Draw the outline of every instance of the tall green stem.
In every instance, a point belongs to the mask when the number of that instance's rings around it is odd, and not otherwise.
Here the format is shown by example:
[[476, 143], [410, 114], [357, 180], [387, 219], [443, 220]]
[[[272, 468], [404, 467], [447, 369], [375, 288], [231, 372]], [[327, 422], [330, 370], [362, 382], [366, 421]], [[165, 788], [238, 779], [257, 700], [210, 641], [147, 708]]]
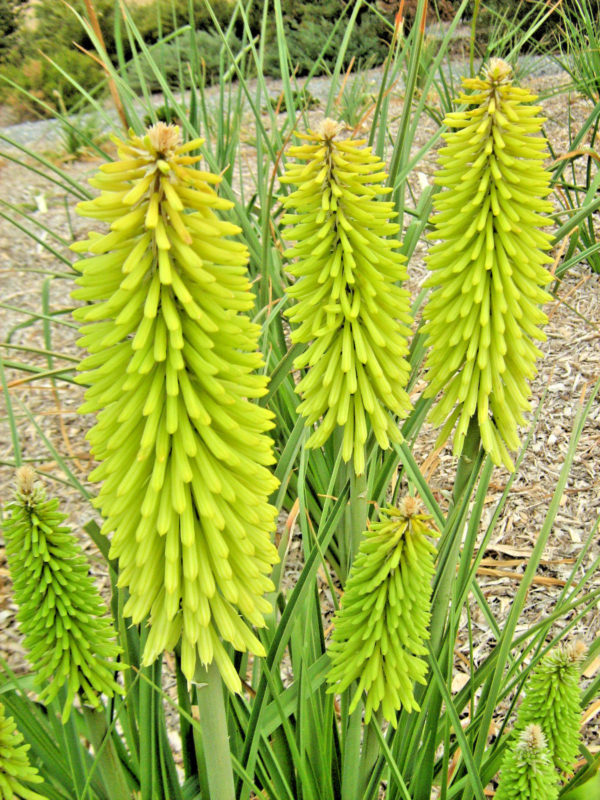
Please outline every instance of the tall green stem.
[[204, 743], [205, 765], [210, 793], [210, 797], [216, 800], [235, 800], [235, 795], [229, 739], [225, 710], [222, 680], [214, 660], [208, 667], [197, 667], [194, 681], [205, 686], [198, 686], [197, 692], [200, 722]]
[[350, 488], [350, 497], [339, 538], [339, 561], [342, 581], [345, 582], [349, 574], [352, 563], [359, 547], [361, 535], [365, 528], [367, 516], [367, 489], [366, 474], [356, 475], [353, 465], [349, 463], [346, 470], [346, 478]]
[[367, 486], [366, 473], [357, 476], [352, 466], [350, 469], [350, 498], [349, 519], [350, 525], [348, 533], [349, 551], [349, 559], [347, 567], [348, 572], [359, 548], [361, 537], [366, 525], [368, 507], [367, 506]]
[[457, 504], [468, 482], [477, 461], [481, 443], [479, 424], [476, 415], [473, 415], [470, 420], [466, 435], [462, 453], [459, 459], [453, 491], [453, 507]]
[[[56, 716], [52, 717], [61, 736], [72, 778], [77, 800], [86, 797], [88, 793], [86, 792], [85, 787], [87, 783], [87, 770], [84, 760], [75, 718], [75, 714], [71, 711], [67, 720], [64, 724], [60, 725]], [[65, 706], [67, 691], [66, 687], [64, 686], [59, 690], [58, 697], [59, 708], [62, 710]]]
[[87, 733], [94, 749], [102, 782], [110, 797], [119, 798], [128, 798], [131, 792], [125, 777], [123, 767], [115, 747], [108, 727], [104, 710], [92, 709], [84, 705], [82, 709], [87, 728]]
[[[449, 551], [434, 599], [430, 629], [431, 650], [435, 659], [444, 661], [443, 648], [454, 646], [447, 640], [447, 622], [453, 585], [456, 579], [456, 564], [459, 562], [463, 528], [462, 524], [452, 524], [449, 530], [447, 523], [446, 528], [452, 537], [449, 547]], [[458, 462], [451, 505], [448, 512], [448, 519], [460, 501], [474, 470], [478, 469], [481, 463], [480, 453], [481, 445], [479, 426], [476, 414], [470, 420], [462, 452]], [[434, 725], [428, 738], [421, 749], [421, 766], [415, 771], [423, 776], [428, 772], [428, 779], [421, 781], [414, 795], [414, 800], [428, 800], [433, 774], [436, 749], [438, 745], [437, 730]], [[429, 711], [432, 719], [438, 719], [442, 705], [442, 697], [440, 692], [436, 690], [430, 702]]]
[[472, 78], [475, 74], [474, 69], [474, 52], [476, 31], [476, 27], [480, 5], [480, 0], [475, 0], [473, 14], [471, 24], [470, 47], [469, 59], [470, 75]]

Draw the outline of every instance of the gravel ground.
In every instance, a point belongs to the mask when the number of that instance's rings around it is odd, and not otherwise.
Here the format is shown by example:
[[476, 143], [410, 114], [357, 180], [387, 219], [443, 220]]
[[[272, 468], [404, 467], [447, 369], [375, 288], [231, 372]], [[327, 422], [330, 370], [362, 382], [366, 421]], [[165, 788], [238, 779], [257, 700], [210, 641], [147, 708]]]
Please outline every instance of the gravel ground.
[[[0, 134], [3, 146], [9, 146], [5, 138], [24, 147], [42, 147], [47, 150], [61, 144], [61, 121], [54, 119], [48, 119], [10, 124], [3, 124], [3, 120], [10, 120], [10, 114], [6, 108], [3, 114], [0, 109]], [[562, 72], [556, 61], [546, 56], [524, 56], [519, 63], [520, 72], [537, 79], [551, 75], [557, 75]], [[105, 114], [101, 120], [97, 115], [83, 116], [83, 121], [96, 120], [98, 125], [108, 131], [119, 127], [118, 116], [112, 108], [105, 104]], [[316, 77], [310, 83], [309, 89], [312, 95], [323, 102], [328, 96], [330, 81], [328, 77]], [[455, 81], [461, 76], [468, 73], [468, 60], [455, 60], [449, 65], [444, 65], [443, 70], [447, 77], [451, 74]], [[378, 68], [366, 72], [367, 83], [377, 83], [381, 73]], [[272, 97], [276, 98], [282, 87], [281, 81], [269, 80]], [[154, 106], [159, 107], [164, 103], [162, 95], [158, 94], [153, 97]], [[214, 86], [208, 93], [209, 98], [217, 92]], [[77, 118], [71, 118], [73, 123], [77, 123]]]
[[[479, 579], [484, 596], [500, 623], [505, 616], [542, 524], [567, 450], [581, 398], [589, 395], [590, 387], [600, 376], [600, 276], [592, 274], [585, 264], [569, 272], [558, 288], [557, 299], [548, 306], [549, 323], [538, 374], [532, 386], [534, 409], [546, 391], [546, 399], [530, 446], [485, 555], [484, 569]], [[19, 382], [23, 374], [8, 369], [11, 398], [16, 407], [19, 437], [24, 456], [34, 461], [50, 482], [50, 491], [59, 493], [76, 530], [96, 515], [76, 491], [49, 478], [59, 473], [56, 457], [63, 458], [83, 486], [91, 465], [84, 436], [92, 420], [75, 413], [83, 394], [77, 385], [58, 382], [54, 388], [48, 379], [32, 383]], [[596, 401], [585, 427], [545, 555], [518, 628], [522, 632], [550, 612], [582, 546], [592, 531], [600, 511], [600, 405]], [[0, 295], [14, 310], [2, 310], [0, 318], [0, 342], [10, 335], [14, 345], [43, 347], [43, 331], [39, 322], [27, 327], [14, 327], [29, 320], [27, 311], [38, 309], [46, 277], [42, 270], [67, 271], [54, 256], [15, 227], [3, 222], [0, 228]], [[61, 187], [7, 160], [0, 162], [0, 199], [11, 203], [66, 241], [83, 234], [91, 225], [73, 214], [74, 198]], [[456, 464], [448, 448], [433, 450], [434, 432], [425, 426], [414, 453], [441, 505], [447, 504]], [[575, 126], [589, 114], [590, 105], [580, 97], [561, 94], [545, 100], [546, 132], [557, 154], [568, 152], [567, 119]], [[0, 652], [18, 672], [24, 668], [24, 655], [16, 626], [7, 570], [0, 549]], [[49, 309], [62, 323], [53, 327], [52, 349], [68, 355], [77, 354], [75, 331], [64, 311], [70, 307], [71, 280], [52, 280], [49, 291]], [[22, 124], [1, 132], [23, 145], [51, 150], [57, 122], [49, 121]], [[7, 465], [14, 457], [5, 410], [0, 411], [0, 500], [5, 503], [10, 496], [13, 476]], [[494, 636], [477, 605], [471, 606], [476, 664], [494, 644]], [[598, 604], [572, 631], [590, 645], [600, 634], [600, 608]], [[415, 296], [425, 278], [425, 244], [420, 242], [410, 264], [409, 287]], [[435, 154], [429, 154], [409, 178], [416, 197], [432, 180]], [[489, 519], [509, 477], [507, 471], [496, 468], [487, 498], [484, 524]], [[469, 677], [468, 641], [466, 635], [457, 643], [455, 690]], [[552, 63], [540, 61], [531, 84], [543, 92], [557, 85]], [[600, 751], [599, 708], [594, 707], [584, 727], [584, 739], [594, 752]], [[302, 566], [301, 542], [294, 536], [286, 567], [286, 583], [292, 585]], [[65, 163], [65, 175], [82, 182], [97, 170], [98, 162]], [[243, 182], [252, 186], [255, 149], [246, 143], [241, 153]], [[103, 563], [87, 538], [84, 543], [100, 586], [106, 591], [107, 581]], [[424, 118], [414, 145], [415, 153], [435, 130], [434, 123]], [[600, 542], [597, 531], [582, 569], [600, 554]], [[324, 97], [328, 85], [320, 78], [309, 87], [315, 96]], [[401, 87], [397, 87], [392, 98], [392, 112], [401, 110]], [[330, 599], [323, 585], [324, 613], [331, 607]], [[600, 575], [595, 575], [588, 590], [600, 588]], [[273, 80], [268, 87], [275, 97], [281, 85]], [[37, 227], [39, 238], [48, 243], [50, 234]], [[596, 662], [586, 674], [589, 680], [600, 667]], [[17, 360], [21, 353], [12, 349], [8, 357]], [[311, 121], [317, 122], [319, 111], [311, 112]], [[51, 448], [43, 446], [41, 430]], [[377, 82], [377, 71], [368, 78]], [[563, 251], [556, 251], [557, 264]], [[47, 365], [42, 357], [35, 363]]]

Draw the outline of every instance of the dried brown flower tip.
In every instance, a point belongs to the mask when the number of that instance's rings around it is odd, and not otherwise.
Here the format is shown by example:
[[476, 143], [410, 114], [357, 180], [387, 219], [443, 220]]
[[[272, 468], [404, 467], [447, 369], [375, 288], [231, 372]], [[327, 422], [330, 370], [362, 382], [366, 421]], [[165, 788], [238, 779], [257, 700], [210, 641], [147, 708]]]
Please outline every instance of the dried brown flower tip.
[[512, 77], [512, 66], [500, 58], [492, 58], [487, 66], [484, 70], [485, 78], [497, 85], [508, 83]]
[[22, 495], [28, 496], [32, 494], [34, 487], [34, 483], [36, 474], [34, 469], [29, 466], [23, 466], [18, 468], [16, 474], [17, 492]]
[[410, 496], [406, 496], [399, 504], [398, 508], [401, 514], [407, 518], [410, 518], [419, 513], [421, 505], [418, 498]]
[[581, 662], [585, 657], [587, 653], [587, 647], [582, 640], [577, 640], [570, 643], [565, 646], [565, 654], [568, 661], [572, 663]]
[[329, 118], [324, 118], [316, 132], [325, 139], [330, 140], [334, 138], [344, 130], [345, 125]]
[[148, 136], [152, 145], [161, 157], [166, 158], [172, 155], [177, 147], [181, 142], [181, 136], [179, 127], [175, 125], [169, 124], [159, 121], [148, 129]]
[[522, 732], [519, 738], [519, 747], [527, 750], [531, 752], [538, 752], [542, 750], [546, 747], [546, 740], [540, 726], [536, 724], [529, 724]]

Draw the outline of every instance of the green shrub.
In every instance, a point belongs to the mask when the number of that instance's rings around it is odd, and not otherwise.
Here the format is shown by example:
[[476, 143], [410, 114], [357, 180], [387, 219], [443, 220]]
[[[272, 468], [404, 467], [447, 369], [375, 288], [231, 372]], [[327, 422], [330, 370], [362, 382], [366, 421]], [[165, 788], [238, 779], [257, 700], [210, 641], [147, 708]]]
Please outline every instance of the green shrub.
[[[61, 98], [66, 110], [70, 111], [81, 104], [81, 94], [74, 85], [52, 64], [42, 55], [27, 57], [23, 64], [9, 64], [2, 70], [7, 79], [15, 82], [32, 96], [28, 97], [6, 84], [0, 88], [0, 98], [19, 110], [22, 116], [51, 116], [59, 107], [58, 94]], [[49, 50], [52, 59], [62, 70], [71, 76], [88, 92], [96, 88], [103, 81], [103, 71], [92, 58], [77, 50], [64, 46]], [[39, 105], [36, 100], [46, 106]]]
[[[80, 15], [85, 16], [85, 6], [82, 0], [76, 0], [68, 5], [54, 0], [40, 0], [35, 6], [34, 24], [24, 34], [30, 50], [35, 52], [39, 49], [52, 55], [56, 47], [71, 48], [74, 43], [88, 49], [94, 49], [92, 42], [85, 32], [71, 8], [77, 11]], [[115, 4], [113, 0], [95, 0], [94, 7], [109, 56], [115, 52], [114, 35], [114, 12]]]
[[[102, 69], [75, 47], [93, 51], [95, 47], [70, 7], [85, 17], [84, 0], [76, 0], [68, 5], [51, 0], [42, 0], [35, 6], [33, 23], [27, 27], [19, 25], [18, 12], [20, 0], [0, 0], [0, 63], [7, 62], [2, 74], [52, 108], [56, 107], [55, 91], [61, 94], [68, 111], [79, 94], [65, 78], [43, 58], [40, 52], [48, 55], [88, 92], [103, 79]], [[130, 11], [135, 24], [147, 44], [152, 45], [162, 37], [189, 23], [188, 0], [156, 0], [154, 4], [132, 5]], [[189, 62], [190, 38], [181, 36], [176, 43], [161, 45], [156, 57], [171, 84], [178, 81], [180, 60]], [[115, 0], [95, 0], [94, 7], [109, 58], [116, 64], [117, 52], [115, 41]], [[218, 73], [220, 38], [212, 31], [202, 35], [197, 44], [204, 59], [209, 81]], [[0, 99], [16, 107], [23, 116], [43, 116], [53, 112], [36, 105], [35, 100], [25, 100], [8, 85], [0, 86]], [[203, 0], [193, 0], [195, 26], [200, 29], [212, 29], [212, 19]], [[231, 12], [231, 0], [211, 0], [212, 10], [222, 25], [228, 23]], [[133, 55], [128, 37], [124, 36], [122, 42], [124, 56], [128, 59]], [[145, 68], [144, 73], [156, 91], [160, 88], [151, 70]], [[132, 69], [130, 73], [135, 84], [137, 73]]]
[[[348, 4], [340, 0], [325, 0], [321, 2], [295, 2], [291, 0], [282, 0], [281, 4], [292, 69], [296, 70], [296, 75], [304, 75], [314, 66], [341, 15]], [[381, 64], [386, 57], [392, 36], [394, 13], [390, 12], [378, 16], [366, 7], [360, 10], [345, 54], [344, 67], [348, 66], [352, 58], [358, 61], [369, 59], [374, 65]], [[279, 57], [275, 41], [275, 25], [271, 25], [267, 34], [264, 69], [267, 75], [278, 77], [280, 73]], [[346, 25], [342, 22], [335, 32], [323, 59], [323, 67], [320, 72], [332, 71], [341, 47]], [[260, 0], [253, 4], [250, 15], [250, 24], [254, 33], [260, 33], [261, 19], [265, 0]]]
[[[147, 44], [152, 44], [180, 27], [190, 24], [189, 9], [189, 0], [156, 0], [151, 4], [130, 7], [131, 14], [137, 28]], [[212, 18], [204, 0], [192, 0], [194, 27], [199, 30], [213, 30]], [[210, 5], [215, 16], [221, 25], [227, 25], [232, 13], [232, 0], [211, 0]]]
[[0, 0], [0, 64], [4, 62], [13, 48], [15, 48], [18, 39], [19, 27], [19, 15], [23, 8], [23, 4], [22, 0]]
[[[193, 62], [191, 36], [183, 35], [169, 42], [159, 42], [151, 48], [152, 56], [162, 75], [171, 87], [178, 87], [182, 78], [186, 89], [199, 78], [190, 71], [189, 65]], [[212, 83], [219, 75], [220, 56], [223, 45], [220, 36], [216, 33], [200, 30], [195, 32], [195, 49], [202, 61], [202, 67], [207, 83]], [[137, 92], [141, 87], [138, 66], [141, 71], [145, 84], [150, 91], [161, 91], [161, 86], [154, 71], [142, 55], [137, 66], [132, 61], [128, 68], [128, 82]], [[235, 54], [242, 45], [235, 36], [229, 35], [229, 45]]]

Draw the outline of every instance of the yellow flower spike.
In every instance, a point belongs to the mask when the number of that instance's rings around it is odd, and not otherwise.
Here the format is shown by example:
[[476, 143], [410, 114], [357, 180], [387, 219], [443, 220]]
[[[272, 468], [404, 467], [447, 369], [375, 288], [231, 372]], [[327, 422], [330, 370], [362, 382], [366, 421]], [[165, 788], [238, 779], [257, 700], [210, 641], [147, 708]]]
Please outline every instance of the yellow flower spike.
[[328, 652], [332, 660], [328, 677], [329, 692], [343, 692], [356, 680], [358, 685], [350, 705], [350, 713], [355, 709], [364, 690], [365, 694], [365, 722], [381, 707], [383, 715], [394, 727], [397, 723], [397, 713], [403, 706], [408, 712], [419, 709], [413, 694], [413, 682], [425, 683], [426, 662], [421, 658], [427, 651], [423, 644], [429, 639], [430, 597], [436, 549], [429, 538], [439, 536], [428, 515], [418, 513], [419, 502], [414, 498], [406, 497], [397, 509], [390, 506], [380, 511], [380, 521], [373, 523], [364, 534], [347, 582], [341, 605], [334, 618], [334, 630]]
[[82, 362], [80, 381], [88, 386], [83, 412], [97, 412], [97, 422], [88, 435], [94, 457], [101, 462], [89, 479], [104, 481], [96, 501], [105, 519], [103, 533], [113, 534], [110, 555], [119, 559], [119, 585], [130, 589], [125, 611], [137, 625], [149, 615], [151, 628], [143, 658], [145, 665], [180, 641], [185, 677], [193, 679], [197, 665], [216, 661], [230, 690], [239, 691], [242, 685], [220, 639], [262, 655], [262, 646], [247, 625], [263, 626], [267, 604], [262, 595], [273, 588], [268, 577], [279, 556], [271, 540], [276, 511], [267, 500], [278, 484], [268, 468], [274, 462], [272, 441], [266, 432], [273, 427], [272, 414], [251, 400], [266, 393], [267, 377], [252, 374], [264, 364], [257, 346], [260, 328], [244, 316], [254, 305], [246, 270], [248, 255], [244, 245], [224, 239], [240, 229], [217, 218], [214, 208], [230, 209], [231, 203], [218, 197], [212, 187], [220, 178], [192, 167], [201, 157], [188, 154], [203, 144], [201, 139], [182, 145], [178, 127], [157, 123], [142, 139], [131, 133], [127, 142], [118, 142], [118, 161], [105, 165], [91, 184], [101, 189], [100, 197], [79, 205], [79, 212], [110, 224], [112, 232], [106, 235], [93, 234], [73, 249], [97, 253], [76, 263], [80, 275], [74, 297], [92, 302], [74, 312], [82, 323], [80, 344], [92, 354]]
[[306, 351], [293, 362], [296, 369], [309, 368], [296, 388], [303, 400], [299, 407], [308, 427], [320, 423], [307, 442], [307, 447], [322, 447], [337, 426], [344, 427], [343, 460], [353, 459], [356, 474], [364, 472], [368, 420], [379, 444], [385, 449], [402, 438], [392, 414], [404, 418], [412, 407], [405, 389], [409, 374], [407, 338], [411, 321], [408, 292], [396, 284], [406, 278], [405, 259], [397, 250], [400, 242], [395, 237], [400, 227], [388, 221], [393, 213], [392, 203], [375, 199], [377, 195], [385, 194], [383, 164], [359, 141], [339, 138], [343, 127], [327, 118], [318, 131], [301, 136], [306, 143], [288, 150], [297, 163], [290, 164], [281, 180], [297, 187], [282, 203], [290, 211], [281, 220], [289, 225], [285, 238], [296, 243], [285, 255], [295, 259], [288, 270], [297, 280], [287, 293], [297, 301], [287, 315], [296, 326], [291, 341], [309, 343]]
[[444, 393], [430, 414], [431, 422], [443, 426], [437, 443], [442, 444], [454, 427], [454, 455], [460, 456], [471, 417], [477, 416], [482, 445], [495, 463], [514, 469], [509, 451], [519, 449], [518, 426], [524, 423], [523, 412], [529, 410], [529, 381], [535, 374], [535, 360], [541, 353], [532, 340], [546, 339], [541, 327], [548, 320], [538, 306], [551, 298], [543, 288], [553, 279], [543, 265], [551, 262], [547, 254], [552, 237], [540, 229], [550, 224], [546, 215], [553, 207], [545, 198], [549, 192], [550, 175], [543, 167], [547, 142], [538, 134], [544, 121], [538, 107], [530, 105], [536, 98], [526, 90], [512, 86], [510, 65], [493, 58], [482, 77], [462, 80], [464, 88], [472, 92], [459, 95], [458, 102], [470, 105], [469, 110], [449, 114], [445, 122], [451, 130], [444, 135], [446, 146], [440, 150], [436, 182], [443, 188], [434, 201], [433, 232], [429, 237], [440, 241], [431, 247], [428, 260], [431, 276], [425, 284], [434, 288], [424, 312], [425, 330], [431, 348], [426, 364], [429, 382], [426, 396]]

